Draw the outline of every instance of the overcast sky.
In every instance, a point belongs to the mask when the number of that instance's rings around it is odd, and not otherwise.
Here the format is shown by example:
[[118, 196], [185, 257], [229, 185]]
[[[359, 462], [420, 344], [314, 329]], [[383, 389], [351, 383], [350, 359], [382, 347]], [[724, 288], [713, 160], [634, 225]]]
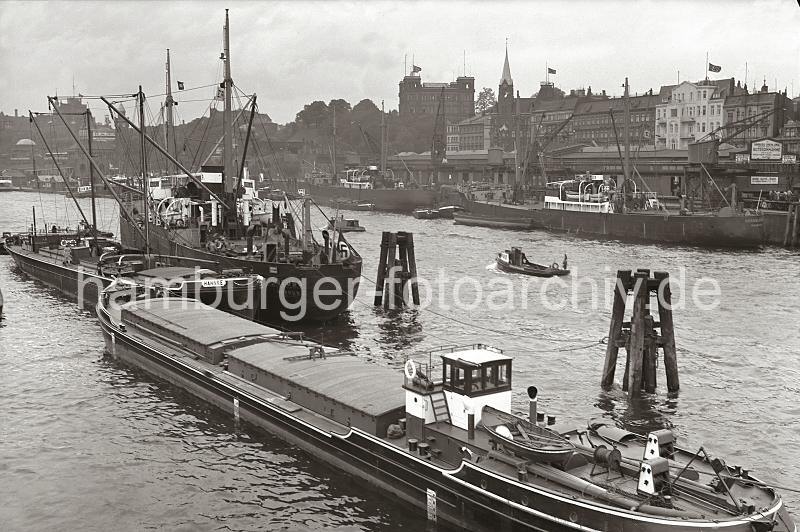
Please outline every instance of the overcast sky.
[[[454, 0], [426, 2], [255, 2], [56, 1], [44, 3], [0, 1], [0, 111], [47, 110], [46, 95], [71, 95], [74, 80], [77, 92], [94, 95], [135, 92], [140, 82], [155, 101], [164, 90], [164, 49], [171, 48], [174, 80], [185, 81], [187, 89], [221, 81], [222, 30], [225, 7], [230, 8], [233, 80], [242, 90], [258, 93], [259, 108], [280, 123], [290, 122], [306, 102], [343, 98], [354, 104], [366, 97], [395, 110], [398, 104], [398, 83], [403, 74], [404, 58], [422, 67], [422, 81], [450, 81], [463, 72], [466, 54], [466, 74], [476, 76], [476, 86], [498, 88], [506, 37], [515, 88], [525, 97], [537, 91], [547, 63], [558, 72], [551, 79], [564, 90], [586, 86], [618, 95], [625, 76], [629, 77], [632, 91], [641, 92], [680, 80], [703, 79], [706, 51], [710, 62], [723, 67], [718, 77], [744, 79], [747, 62], [749, 86], [763, 83], [800, 94], [800, 11], [797, 0], [742, 1], [578, 2], [458, 2]], [[188, 120], [203, 113], [213, 88], [180, 93], [179, 118]], [[159, 103], [150, 100], [150, 108], [157, 114]], [[204, 103], [185, 101], [203, 98]]]

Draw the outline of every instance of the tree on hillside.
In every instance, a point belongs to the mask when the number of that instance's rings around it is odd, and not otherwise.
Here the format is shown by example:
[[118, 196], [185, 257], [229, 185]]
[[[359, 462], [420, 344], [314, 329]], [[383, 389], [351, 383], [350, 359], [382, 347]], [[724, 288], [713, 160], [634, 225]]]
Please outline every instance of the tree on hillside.
[[331, 110], [335, 107], [337, 114], [338, 115], [349, 112], [351, 111], [351, 107], [350, 103], [343, 99], [332, 99], [328, 106]]
[[476, 114], [480, 114], [485, 112], [491, 109], [497, 103], [495, 95], [493, 89], [488, 87], [484, 87], [479, 93], [475, 103], [475, 110]]
[[328, 106], [322, 101], [315, 101], [310, 104], [306, 104], [303, 110], [297, 113], [296, 118], [296, 122], [301, 123], [307, 126], [319, 126], [325, 123], [328, 116]]

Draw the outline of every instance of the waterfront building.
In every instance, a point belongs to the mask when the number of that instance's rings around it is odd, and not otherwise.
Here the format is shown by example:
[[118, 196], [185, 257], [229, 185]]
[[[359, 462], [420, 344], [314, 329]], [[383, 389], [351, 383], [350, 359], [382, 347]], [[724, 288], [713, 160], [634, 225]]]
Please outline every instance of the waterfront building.
[[656, 107], [655, 144], [659, 149], [686, 149], [690, 143], [716, 136], [722, 136], [721, 129], [726, 122], [723, 109], [726, 98], [742, 90], [735, 87], [733, 78], [718, 80], [707, 79], [697, 82], [683, 82], [677, 85], [662, 86], [659, 94], [661, 101]]
[[443, 96], [444, 111], [446, 119], [449, 123], [456, 123], [475, 115], [474, 91], [474, 77], [466, 76], [459, 76], [456, 81], [447, 83], [431, 82], [422, 82], [420, 74], [416, 71], [404, 77], [399, 86], [399, 116], [404, 117], [412, 117], [421, 115], [425, 117], [435, 117], [439, 108], [440, 100]]
[[[747, 147], [752, 141], [767, 137], [777, 137], [787, 118], [786, 111], [789, 103], [785, 93], [769, 91], [768, 86], [764, 83], [758, 93], [751, 94], [747, 92], [726, 98], [723, 109], [725, 120], [725, 135], [732, 135], [727, 142], [736, 146]], [[752, 126], [733, 135], [739, 129], [735, 122], [762, 115], [762, 118], [753, 121]]]

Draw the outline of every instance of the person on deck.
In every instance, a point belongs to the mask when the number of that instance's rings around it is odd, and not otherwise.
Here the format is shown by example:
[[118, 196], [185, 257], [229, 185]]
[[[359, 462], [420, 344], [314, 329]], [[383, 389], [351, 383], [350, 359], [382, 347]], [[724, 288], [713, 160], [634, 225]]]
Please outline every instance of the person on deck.
[[564, 256], [562, 264], [562, 269], [566, 270], [567, 268], [568, 270], [568, 259], [567, 254], [564, 254]]

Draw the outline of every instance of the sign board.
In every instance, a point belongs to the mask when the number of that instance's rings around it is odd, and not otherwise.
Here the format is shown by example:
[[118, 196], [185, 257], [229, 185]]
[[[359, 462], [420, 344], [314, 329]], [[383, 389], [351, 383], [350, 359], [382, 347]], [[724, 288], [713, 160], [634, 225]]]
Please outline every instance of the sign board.
[[751, 145], [751, 160], [781, 160], [782, 152], [782, 144], [778, 142], [767, 139], [753, 142]]
[[223, 279], [208, 279], [206, 280], [202, 280], [201, 283], [202, 287], [220, 287], [225, 286], [227, 280]]
[[782, 158], [782, 163], [785, 164], [796, 164], [797, 162], [797, 155], [793, 154], [789, 154], [787, 155], [783, 155]]
[[744, 154], [740, 153], [735, 155], [735, 162], [738, 163], [748, 163], [750, 159], [750, 155], [748, 154]]
[[778, 176], [751, 176], [750, 183], [752, 185], [778, 185]]

